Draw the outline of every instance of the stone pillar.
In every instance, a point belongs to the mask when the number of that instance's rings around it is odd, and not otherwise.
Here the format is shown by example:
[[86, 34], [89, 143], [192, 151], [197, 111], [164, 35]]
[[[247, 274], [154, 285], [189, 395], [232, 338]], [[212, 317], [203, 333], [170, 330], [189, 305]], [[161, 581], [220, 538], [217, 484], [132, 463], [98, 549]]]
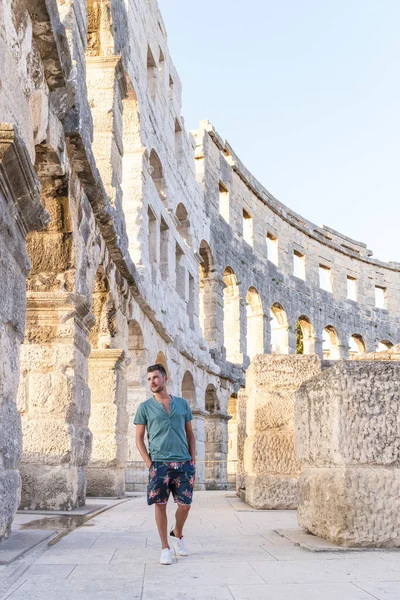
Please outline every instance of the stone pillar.
[[21, 420], [16, 404], [18, 386], [20, 374], [20, 345], [24, 337], [26, 301], [26, 278], [29, 272], [30, 263], [25, 244], [27, 232], [45, 227], [48, 221], [48, 216], [40, 201], [40, 186], [33, 168], [26, 148], [13, 125], [6, 123], [0, 123], [0, 217], [2, 232], [0, 236], [0, 422], [0, 539], [9, 535], [13, 518], [19, 504], [21, 480], [17, 467], [21, 455], [22, 441]]
[[120, 496], [125, 494], [125, 470], [127, 459], [127, 436], [128, 424], [127, 401], [126, 362], [124, 350], [119, 349], [92, 349], [89, 359], [89, 382], [91, 393], [91, 410], [89, 425], [93, 435], [93, 449], [90, 462], [86, 470], [87, 476], [87, 494], [93, 496]]
[[247, 396], [245, 390], [242, 388], [238, 393], [238, 402], [237, 425], [237, 456], [238, 460], [236, 474], [236, 490], [238, 495], [244, 500], [245, 498], [245, 482], [244, 459], [244, 453], [246, 434], [246, 422], [247, 400]]
[[23, 437], [23, 454], [20, 466], [22, 481], [21, 507], [30, 509], [69, 510], [85, 503], [86, 483], [84, 468], [89, 459], [91, 448], [91, 436], [88, 426], [90, 407], [90, 393], [87, 383], [88, 376], [87, 359], [89, 354], [88, 331], [94, 320], [83, 296], [74, 293], [54, 292], [27, 292], [27, 320], [25, 341], [21, 349], [21, 378], [18, 403], [22, 421]]
[[221, 356], [224, 352], [224, 334], [223, 330], [224, 312], [224, 291], [225, 285], [223, 280], [215, 271], [205, 278], [203, 282], [204, 288], [203, 292], [204, 302], [204, 336], [208, 343], [212, 353], [217, 356]]
[[269, 509], [296, 509], [298, 477], [301, 471], [301, 464], [296, 460], [294, 448], [294, 394], [301, 384], [320, 372], [320, 361], [317, 356], [294, 355], [258, 355], [252, 362], [246, 376], [247, 413], [246, 438], [244, 450], [245, 501], [256, 508]]
[[306, 355], [311, 355], [316, 353], [316, 339], [315, 335], [310, 337], [303, 337], [303, 348], [304, 352], [302, 352]]
[[233, 414], [231, 419], [228, 423], [228, 462], [227, 467], [228, 479], [233, 488], [237, 487], [236, 486], [236, 473], [238, 457], [238, 421], [236, 416]]
[[400, 547], [400, 362], [380, 361], [342, 361], [325, 370], [318, 376], [303, 385], [296, 395], [296, 448], [298, 460], [302, 461], [304, 469], [299, 481], [298, 521], [300, 526], [314, 534], [346, 547]]
[[120, 56], [86, 56], [86, 64], [88, 99], [91, 107], [94, 128], [92, 148], [103, 183], [111, 203], [115, 204], [121, 193], [123, 144], [122, 139], [122, 105], [121, 101], [126, 95], [127, 91]]
[[217, 412], [207, 415], [205, 422], [205, 486], [207, 490], [229, 489], [227, 469], [228, 439], [227, 428], [227, 423], [231, 418], [230, 416]]
[[192, 409], [193, 420], [192, 425], [196, 440], [196, 478], [195, 489], [200, 490], [206, 490], [205, 481], [205, 420], [207, 413], [199, 408]]

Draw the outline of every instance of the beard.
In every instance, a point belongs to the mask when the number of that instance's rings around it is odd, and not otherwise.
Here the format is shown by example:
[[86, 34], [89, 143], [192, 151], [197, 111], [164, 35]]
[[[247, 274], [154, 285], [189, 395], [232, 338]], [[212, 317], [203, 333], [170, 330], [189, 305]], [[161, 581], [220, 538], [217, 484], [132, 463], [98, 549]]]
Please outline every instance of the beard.
[[152, 387], [153, 394], [154, 393], [159, 393], [163, 391], [165, 386], [161, 385], [160, 385], [156, 387]]

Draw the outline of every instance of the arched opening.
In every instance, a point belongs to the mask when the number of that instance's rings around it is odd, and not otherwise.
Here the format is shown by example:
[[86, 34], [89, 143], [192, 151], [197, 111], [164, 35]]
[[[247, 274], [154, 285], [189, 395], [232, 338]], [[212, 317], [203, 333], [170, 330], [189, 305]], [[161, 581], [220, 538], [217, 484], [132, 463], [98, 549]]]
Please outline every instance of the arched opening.
[[296, 354], [303, 354], [307, 355], [315, 353], [315, 338], [314, 333], [310, 319], [307, 316], [303, 315], [299, 317], [299, 318], [296, 324]]
[[349, 357], [351, 360], [355, 356], [359, 354], [362, 354], [366, 352], [366, 346], [365, 342], [363, 338], [360, 334], [354, 334], [350, 337], [349, 342]]
[[[166, 371], [168, 378], [170, 378], [170, 373], [165, 355], [162, 351], [159, 351], [156, 357], [154, 364], [162, 364], [164, 368]], [[171, 382], [169, 379], [169, 386], [171, 386]]]
[[146, 469], [136, 447], [135, 438], [135, 427], [133, 421], [137, 410], [140, 403], [145, 401], [149, 394], [147, 386], [147, 353], [141, 328], [139, 324], [136, 320], [131, 320], [128, 325], [128, 356], [130, 362], [127, 368], [127, 411], [129, 420], [127, 441], [128, 445], [127, 456], [127, 466], [125, 474], [127, 491], [141, 491], [145, 486], [140, 482], [145, 481]]
[[324, 328], [322, 337], [323, 339], [323, 358], [327, 360], [336, 360], [340, 358], [339, 339], [336, 329], [333, 326], [329, 325]]
[[264, 352], [264, 315], [261, 298], [255, 287], [250, 287], [246, 295], [246, 299], [247, 303], [246, 307], [247, 319], [247, 354], [251, 360], [256, 354], [260, 354]]
[[91, 408], [89, 420], [89, 428], [93, 435], [92, 452], [89, 464], [86, 469], [87, 479], [87, 495], [92, 496], [117, 496], [125, 493], [125, 473], [127, 458], [127, 436], [128, 428], [126, 366], [126, 351], [117, 345], [120, 335], [116, 306], [113, 298], [109, 279], [105, 269], [101, 264], [97, 271], [93, 286], [92, 301], [92, 312], [97, 320], [90, 334], [91, 352], [89, 358], [89, 385], [91, 393]]
[[215, 314], [216, 296], [214, 288], [215, 279], [211, 276], [214, 270], [214, 265], [213, 258], [210, 247], [205, 240], [202, 240], [199, 251], [202, 261], [199, 268], [199, 289], [200, 293], [199, 312], [199, 319], [204, 338], [209, 342], [216, 342], [215, 321]]
[[270, 315], [271, 319], [270, 323], [271, 331], [271, 353], [284, 354], [289, 354], [289, 339], [288, 335], [289, 329], [287, 314], [283, 308], [279, 303], [274, 303], [270, 310]]
[[393, 346], [393, 344], [391, 341], [387, 340], [383, 340], [377, 343], [377, 352], [386, 352], [390, 350]]
[[230, 267], [226, 267], [224, 271], [223, 280], [225, 285], [224, 292], [224, 345], [226, 352], [226, 360], [235, 363], [241, 363], [242, 359], [240, 351], [240, 305], [239, 288], [236, 276], [234, 272]]
[[149, 159], [150, 167], [150, 174], [158, 194], [162, 201], [165, 201], [166, 197], [165, 183], [163, 174], [163, 170], [160, 159], [154, 149], [152, 149], [150, 155]]
[[238, 401], [237, 394], [232, 394], [228, 402], [227, 413], [231, 418], [228, 422], [228, 454], [227, 458], [228, 462], [227, 467], [228, 479], [233, 487], [236, 483], [236, 476], [238, 456]]
[[176, 216], [179, 222], [178, 231], [182, 237], [189, 246], [190, 242], [190, 222], [187, 210], [183, 203], [179, 203], [176, 210]]
[[186, 371], [182, 380], [182, 384], [181, 388], [182, 392], [182, 397], [187, 400], [191, 408], [194, 408], [196, 404], [196, 398], [194, 382], [193, 377], [190, 371]]

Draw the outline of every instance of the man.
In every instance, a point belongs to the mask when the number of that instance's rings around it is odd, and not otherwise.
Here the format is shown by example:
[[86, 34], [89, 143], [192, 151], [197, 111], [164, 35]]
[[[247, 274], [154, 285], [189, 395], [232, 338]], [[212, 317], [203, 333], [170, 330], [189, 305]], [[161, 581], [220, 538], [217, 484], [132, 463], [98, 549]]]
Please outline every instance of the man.
[[[166, 388], [168, 378], [163, 364], [156, 364], [148, 367], [148, 383], [153, 396], [139, 405], [134, 421], [136, 428], [136, 444], [139, 452], [149, 471], [149, 478], [147, 492], [147, 504], [155, 504], [155, 517], [162, 548], [160, 560], [160, 564], [167, 565], [172, 563], [170, 547], [168, 541], [168, 536], [166, 507], [171, 491], [177, 506], [175, 517], [175, 525], [170, 534], [179, 555], [184, 556], [188, 555], [183, 536], [183, 528], [191, 506], [195, 474], [195, 438], [191, 422], [193, 417], [188, 402], [182, 398], [169, 395]], [[149, 445], [148, 452], [144, 440], [146, 429]]]

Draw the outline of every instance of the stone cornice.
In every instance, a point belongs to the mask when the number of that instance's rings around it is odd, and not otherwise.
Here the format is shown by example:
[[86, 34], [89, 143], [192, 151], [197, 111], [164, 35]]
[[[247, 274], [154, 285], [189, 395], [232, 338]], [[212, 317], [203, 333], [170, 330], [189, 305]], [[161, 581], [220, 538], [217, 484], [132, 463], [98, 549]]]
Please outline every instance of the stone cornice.
[[113, 369], [120, 370], [124, 372], [126, 368], [127, 358], [124, 350], [119, 348], [101, 348], [99, 349], [92, 349], [89, 356], [89, 369]]
[[79, 294], [64, 292], [31, 292], [27, 291], [27, 320], [35, 320], [36, 323], [42, 325], [55, 325], [64, 323], [72, 317], [77, 320], [83, 329], [88, 332], [95, 323], [95, 319], [86, 301], [85, 296]]
[[15, 126], [8, 123], [0, 123], [0, 188], [8, 202], [13, 202], [17, 208], [16, 219], [24, 238], [29, 231], [43, 229], [49, 223], [49, 215], [41, 203], [40, 190], [40, 184], [33, 167], [27, 150]]

